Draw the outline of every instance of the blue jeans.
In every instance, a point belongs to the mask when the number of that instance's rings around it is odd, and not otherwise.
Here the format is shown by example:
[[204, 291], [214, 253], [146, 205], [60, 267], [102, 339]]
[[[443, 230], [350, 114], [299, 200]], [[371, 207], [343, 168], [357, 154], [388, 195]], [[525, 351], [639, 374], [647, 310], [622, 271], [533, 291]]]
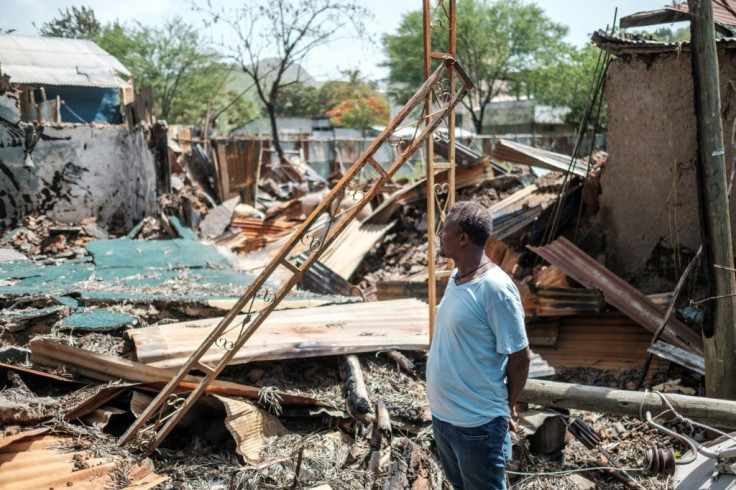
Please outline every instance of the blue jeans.
[[505, 490], [505, 465], [511, 457], [511, 440], [508, 428], [508, 420], [502, 417], [498, 417], [483, 425], [476, 427], [461, 427], [450, 424], [433, 417], [432, 421], [434, 436], [441, 462], [447, 478], [455, 490]]

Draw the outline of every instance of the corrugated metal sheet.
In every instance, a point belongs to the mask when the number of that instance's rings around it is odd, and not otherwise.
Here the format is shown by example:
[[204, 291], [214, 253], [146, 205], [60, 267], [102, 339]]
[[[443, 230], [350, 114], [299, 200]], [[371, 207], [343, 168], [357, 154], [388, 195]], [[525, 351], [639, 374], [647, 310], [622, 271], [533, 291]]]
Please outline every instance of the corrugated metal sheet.
[[131, 74], [118, 60], [91, 41], [85, 40], [44, 37], [38, 37], [7, 35], [0, 35], [0, 71], [11, 76], [11, 84], [35, 84], [66, 86], [123, 87], [130, 85], [127, 81]]
[[[240, 364], [255, 361], [368, 352], [390, 349], [422, 350], [428, 348], [428, 308], [426, 303], [415, 299], [403, 299], [394, 301], [358, 303], [296, 310], [273, 311], [233, 359], [230, 364]], [[138, 361], [158, 367], [180, 367], [201, 344], [220, 319], [209, 319], [131, 330], [126, 333], [135, 343]], [[203, 362], [217, 362], [224, 354], [224, 349], [213, 346], [203, 358]], [[231, 341], [235, 340], [239, 331], [236, 327], [224, 336]], [[244, 320], [240, 316], [232, 325], [238, 325]]]
[[[402, 188], [390, 196], [380, 205], [373, 212], [364, 222], [367, 223], [384, 223], [389, 220], [398, 207], [404, 204], [408, 204], [426, 199], [427, 191], [427, 183], [426, 179], [422, 179], [409, 186]], [[492, 168], [486, 163], [482, 162], [466, 166], [456, 168], [455, 175], [455, 183], [456, 191], [473, 185], [482, 183], [494, 177]], [[440, 185], [447, 182], [447, 170], [438, 173], [435, 177], [435, 185]]]
[[[673, 43], [667, 43], [658, 41], [641, 39], [628, 39], [617, 36], [612, 36], [602, 31], [596, 31], [592, 37], [592, 42], [601, 49], [613, 55], [622, 56], [640, 54], [660, 54], [671, 53], [688, 52], [692, 49], [690, 43], [685, 41]], [[716, 40], [716, 46], [725, 49], [736, 49], [736, 38], [720, 38]]]
[[[588, 315], [562, 317], [557, 320], [548, 320], [528, 324], [527, 329], [532, 347], [539, 354], [552, 366], [557, 369], [573, 368], [622, 369], [641, 368], [647, 356], [647, 351], [652, 334], [619, 312], [607, 312]], [[667, 361], [654, 357], [651, 371], [665, 370], [668, 365]]]
[[393, 225], [393, 223], [386, 225], [361, 224], [357, 221], [352, 221], [327, 249], [322, 256], [320, 261], [331, 270], [348, 281], [352, 275], [361, 263], [366, 254], [380, 241]]
[[[652, 333], [656, 332], [664, 316], [664, 312], [642, 293], [608, 270], [566, 239], [562, 237], [544, 247], [528, 247], [533, 251], [587, 288], [596, 288], [601, 290], [606, 301]], [[700, 336], [674, 317], [670, 317], [661, 339], [686, 350], [702, 354], [703, 350], [702, 340]]]
[[514, 142], [509, 140], [499, 139], [495, 145], [492, 152], [492, 157], [500, 160], [522, 165], [536, 166], [562, 172], [570, 172], [582, 177], [586, 177], [588, 169], [588, 165], [581, 161], [576, 159], [571, 167], [571, 156], [549, 151]]
[[[712, 1], [714, 22], [717, 22], [728, 25], [736, 25], [736, 18], [727, 8], [722, 5], [723, 2], [727, 3], [733, 10], [736, 10], [736, 1], [732, 0], [717, 0], [719, 1]], [[689, 9], [688, 2], [682, 2], [678, 4], [668, 5], [664, 6], [667, 9], [689, 14]]]
[[239, 189], [245, 189], [244, 204], [255, 205], [256, 188], [259, 176], [259, 153], [261, 149], [261, 141], [256, 139], [245, 140], [241, 139], [214, 139], [212, 143], [219, 183], [218, 188], [221, 202], [238, 195]]
[[150, 489], [168, 480], [168, 477], [158, 475], [130, 460], [125, 460], [118, 456], [95, 457], [93, 451], [70, 451], [79, 442], [75, 437], [50, 434], [50, 429], [43, 428], [0, 439], [0, 488], [7, 490], [45, 489], [62, 488], [87, 489], [114, 488], [116, 482], [112, 475], [123, 467], [130, 483], [124, 489]]
[[[304, 274], [299, 284], [304, 289], [321, 294], [340, 294], [348, 296], [351, 294], [351, 285], [344, 279], [319, 261], [315, 261], [307, 270]], [[303, 252], [296, 257], [296, 263], [300, 266], [307, 260], [309, 253]]]

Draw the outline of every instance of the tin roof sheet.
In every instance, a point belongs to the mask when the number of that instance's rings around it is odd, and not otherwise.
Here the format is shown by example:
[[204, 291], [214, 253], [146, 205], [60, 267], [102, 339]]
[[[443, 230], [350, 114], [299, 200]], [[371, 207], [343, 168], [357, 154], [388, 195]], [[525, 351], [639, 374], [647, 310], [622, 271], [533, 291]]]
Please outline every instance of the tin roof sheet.
[[[622, 37], [617, 35], [610, 35], [603, 31], [599, 30], [594, 33], [591, 39], [594, 44], [601, 49], [613, 55], [620, 56], [649, 54], [678, 53], [684, 51], [690, 52], [690, 43], [686, 41], [669, 43], [643, 38], [640, 36]], [[736, 49], [736, 38], [728, 38], [724, 37], [716, 40], [716, 46], [720, 48], [729, 49]]]
[[8, 35], [0, 35], [0, 71], [11, 76], [11, 82], [17, 84], [37, 84], [67, 86], [119, 87], [130, 85], [127, 79], [132, 75], [117, 59], [89, 40]]
[[[402, 299], [390, 301], [357, 303], [272, 312], [250, 339], [234, 356], [230, 363], [234, 365], [257, 361], [381, 351], [388, 349], [423, 350], [429, 347], [428, 329], [429, 313], [427, 304], [417, 299]], [[130, 330], [126, 334], [134, 341], [138, 361], [155, 367], [178, 368], [184, 364], [221, 319], [213, 318]], [[212, 346], [203, 358], [202, 362], [217, 362], [225, 351], [220, 346]], [[229, 340], [235, 339], [239, 333], [236, 329], [223, 336]], [[234, 321], [243, 321], [241, 316]]]
[[91, 450], [75, 451], [69, 450], [77, 443], [76, 437], [52, 434], [50, 429], [42, 428], [21, 433], [0, 439], [0, 487], [6, 490], [36, 488], [109, 488], [119, 483], [114, 478], [115, 470], [123, 469], [129, 481], [126, 489], [150, 489], [168, 480], [168, 477], [158, 475], [132, 461], [114, 455], [98, 457]]
[[[596, 288], [601, 290], [607, 302], [651, 332], [656, 333], [665, 313], [642, 293], [590, 257], [568, 240], [561, 237], [544, 247], [528, 247], [534, 252], [587, 288]], [[702, 338], [676, 318], [670, 317], [662, 336], [664, 340], [678, 347], [701, 354], [703, 351]]]

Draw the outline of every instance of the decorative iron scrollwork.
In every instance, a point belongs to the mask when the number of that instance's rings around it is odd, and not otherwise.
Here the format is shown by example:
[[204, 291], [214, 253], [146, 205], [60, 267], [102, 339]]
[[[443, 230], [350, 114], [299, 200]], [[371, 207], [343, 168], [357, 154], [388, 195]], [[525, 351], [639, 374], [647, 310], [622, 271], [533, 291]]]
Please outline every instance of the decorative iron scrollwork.
[[[253, 309], [257, 297], [266, 305], [271, 303], [275, 298], [275, 293], [268, 288], [263, 287], [257, 293], [252, 296], [246, 312], [240, 325], [240, 330], [236, 338], [237, 339], [241, 337], [246, 327], [250, 322], [254, 313]], [[225, 331], [224, 331], [222, 336], [215, 341], [215, 345], [228, 351], [232, 351], [236, 341], [228, 339], [225, 335], [232, 331], [237, 325]]]
[[450, 29], [450, 15], [445, 5], [444, 0], [438, 0], [437, 5], [432, 12], [431, 18], [433, 19], [430, 25], [430, 29], [434, 30], [449, 31]]
[[[167, 399], [165, 404], [159, 409], [156, 419], [153, 423], [143, 428], [137, 435], [135, 439], [131, 443], [131, 450], [148, 453], [154, 442], [158, 431], [164, 423], [182, 409], [186, 403], [186, 399], [175, 394], [171, 394]], [[164, 415], [166, 411], [170, 412]]]

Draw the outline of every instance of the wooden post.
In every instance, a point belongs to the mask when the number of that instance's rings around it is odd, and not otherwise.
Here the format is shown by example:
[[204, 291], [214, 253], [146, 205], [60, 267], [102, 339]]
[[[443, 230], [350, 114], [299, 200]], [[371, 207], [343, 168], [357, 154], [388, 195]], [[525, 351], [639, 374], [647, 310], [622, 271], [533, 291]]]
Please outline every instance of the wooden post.
[[650, 411], [653, 416], [671, 410], [667, 402], [682, 416], [715, 427], [736, 429], [736, 401], [709, 398], [671, 393], [664, 393], [667, 403], [656, 393], [623, 390], [534, 379], [529, 379], [519, 399], [520, 402], [532, 403], [544, 406], [643, 417], [646, 411]]
[[698, 144], [697, 181], [702, 240], [704, 245], [704, 266], [712, 299], [706, 312], [703, 329], [706, 373], [706, 396], [725, 399], [736, 399], [736, 326], [734, 322], [736, 307], [736, 278], [733, 271], [722, 267], [733, 268], [734, 264], [725, 167], [725, 154], [721, 118], [719, 73], [714, 31], [713, 8], [711, 0], [689, 0], [688, 5], [693, 18], [691, 24], [692, 64]]
[[211, 100], [207, 100], [205, 120], [203, 131], [203, 148], [206, 154], [210, 143], [209, 136], [209, 131], [211, 112]]

